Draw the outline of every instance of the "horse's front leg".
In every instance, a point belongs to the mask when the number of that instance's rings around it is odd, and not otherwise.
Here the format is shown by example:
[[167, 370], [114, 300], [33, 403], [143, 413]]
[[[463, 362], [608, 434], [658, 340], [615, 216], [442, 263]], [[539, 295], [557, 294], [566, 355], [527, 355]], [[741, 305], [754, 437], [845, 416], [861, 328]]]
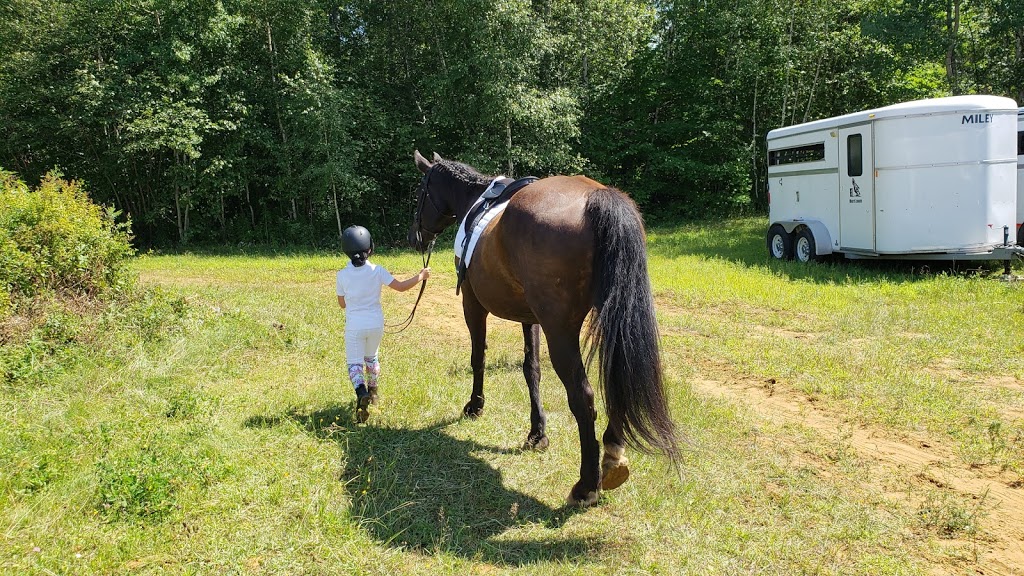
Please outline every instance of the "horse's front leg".
[[600, 450], [595, 431], [596, 412], [594, 402], [594, 393], [587, 378], [579, 346], [579, 331], [574, 333], [546, 334], [552, 364], [567, 392], [569, 407], [578, 424], [581, 453], [580, 479], [572, 488], [567, 499], [570, 504], [586, 506], [595, 504], [599, 498], [601, 474], [599, 458]]
[[473, 389], [470, 399], [464, 407], [463, 411], [466, 416], [473, 418], [481, 416], [484, 408], [484, 401], [483, 384], [485, 365], [487, 312], [476, 298], [468, 283], [463, 287], [463, 304], [465, 320], [470, 333], [471, 341], [471, 364], [473, 375]]
[[523, 446], [523, 450], [533, 450], [542, 451], [548, 447], [549, 441], [545, 433], [546, 419], [540, 396], [540, 365], [539, 360], [540, 326], [536, 324], [522, 324], [524, 339], [524, 354], [523, 371], [528, 389], [531, 407], [531, 429]]

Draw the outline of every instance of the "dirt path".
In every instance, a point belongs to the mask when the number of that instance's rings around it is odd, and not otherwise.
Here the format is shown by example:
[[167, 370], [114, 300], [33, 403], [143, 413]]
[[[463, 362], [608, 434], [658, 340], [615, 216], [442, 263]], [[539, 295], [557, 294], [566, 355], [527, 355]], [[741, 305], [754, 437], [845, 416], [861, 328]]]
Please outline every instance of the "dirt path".
[[[938, 574], [967, 570], [977, 574], [1011, 576], [1024, 574], [1024, 491], [1019, 478], [983, 468], [970, 468], [956, 457], [952, 448], [934, 439], [908, 435], [899, 439], [880, 429], [851, 425], [840, 417], [783, 384], [772, 381], [762, 382], [739, 378], [728, 373], [727, 368], [704, 364], [690, 382], [696, 392], [744, 404], [767, 421], [786, 424], [793, 423], [821, 432], [823, 437], [834, 437], [842, 430], [849, 448], [868, 469], [879, 490], [888, 497], [919, 510], [923, 502], [915, 501], [915, 494], [933, 493], [936, 489], [965, 501], [973, 501], [979, 511], [979, 532], [972, 544], [977, 560], [951, 555], [938, 560], [931, 571]], [[834, 464], [814, 458], [813, 465], [835, 475]]]

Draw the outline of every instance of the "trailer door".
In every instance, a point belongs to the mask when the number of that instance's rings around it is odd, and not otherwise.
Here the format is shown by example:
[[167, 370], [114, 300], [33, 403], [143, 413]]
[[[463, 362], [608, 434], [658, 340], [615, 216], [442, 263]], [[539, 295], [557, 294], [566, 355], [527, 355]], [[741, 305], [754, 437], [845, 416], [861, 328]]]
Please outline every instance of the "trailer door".
[[840, 179], [840, 249], [875, 252], [874, 191], [874, 177], [871, 124], [858, 125], [839, 129]]

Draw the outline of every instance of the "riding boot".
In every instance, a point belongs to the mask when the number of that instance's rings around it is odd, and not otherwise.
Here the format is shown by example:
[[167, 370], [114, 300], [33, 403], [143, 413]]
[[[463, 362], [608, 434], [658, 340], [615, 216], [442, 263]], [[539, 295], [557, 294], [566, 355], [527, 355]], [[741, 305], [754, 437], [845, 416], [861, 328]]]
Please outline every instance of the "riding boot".
[[375, 385], [371, 385], [367, 387], [370, 400], [370, 404], [377, 404], [379, 399], [378, 394], [378, 387]]
[[365, 385], [360, 384], [355, 390], [357, 398], [356, 419], [358, 423], [365, 423], [369, 416], [369, 406], [372, 401], [371, 394]]

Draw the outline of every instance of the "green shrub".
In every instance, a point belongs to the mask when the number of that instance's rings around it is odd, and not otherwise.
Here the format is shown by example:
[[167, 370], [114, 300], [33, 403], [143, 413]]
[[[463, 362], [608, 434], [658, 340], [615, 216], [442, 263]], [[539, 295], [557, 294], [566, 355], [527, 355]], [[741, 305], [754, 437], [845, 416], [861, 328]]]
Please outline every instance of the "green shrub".
[[8, 172], [0, 170], [0, 383], [45, 383], [64, 370], [82, 349], [80, 345], [157, 338], [164, 328], [185, 315], [185, 301], [160, 292], [137, 286], [128, 262], [134, 252], [130, 245], [129, 223], [117, 223], [115, 212], [92, 203], [80, 183], [63, 180], [58, 173], [48, 174], [34, 190]]
[[12, 305], [10, 297], [10, 292], [6, 286], [0, 285], [0, 322], [2, 322], [8, 318], [9, 318], [12, 312]]
[[127, 259], [134, 253], [130, 245], [129, 223], [116, 223], [117, 212], [93, 204], [80, 183], [62, 179], [58, 173], [49, 173], [33, 191], [11, 173], [0, 169], [0, 288], [7, 297], [0, 295], [0, 315], [6, 301], [16, 300], [20, 297], [31, 297], [44, 292], [53, 292], [62, 296], [78, 296], [101, 297], [128, 284]]

